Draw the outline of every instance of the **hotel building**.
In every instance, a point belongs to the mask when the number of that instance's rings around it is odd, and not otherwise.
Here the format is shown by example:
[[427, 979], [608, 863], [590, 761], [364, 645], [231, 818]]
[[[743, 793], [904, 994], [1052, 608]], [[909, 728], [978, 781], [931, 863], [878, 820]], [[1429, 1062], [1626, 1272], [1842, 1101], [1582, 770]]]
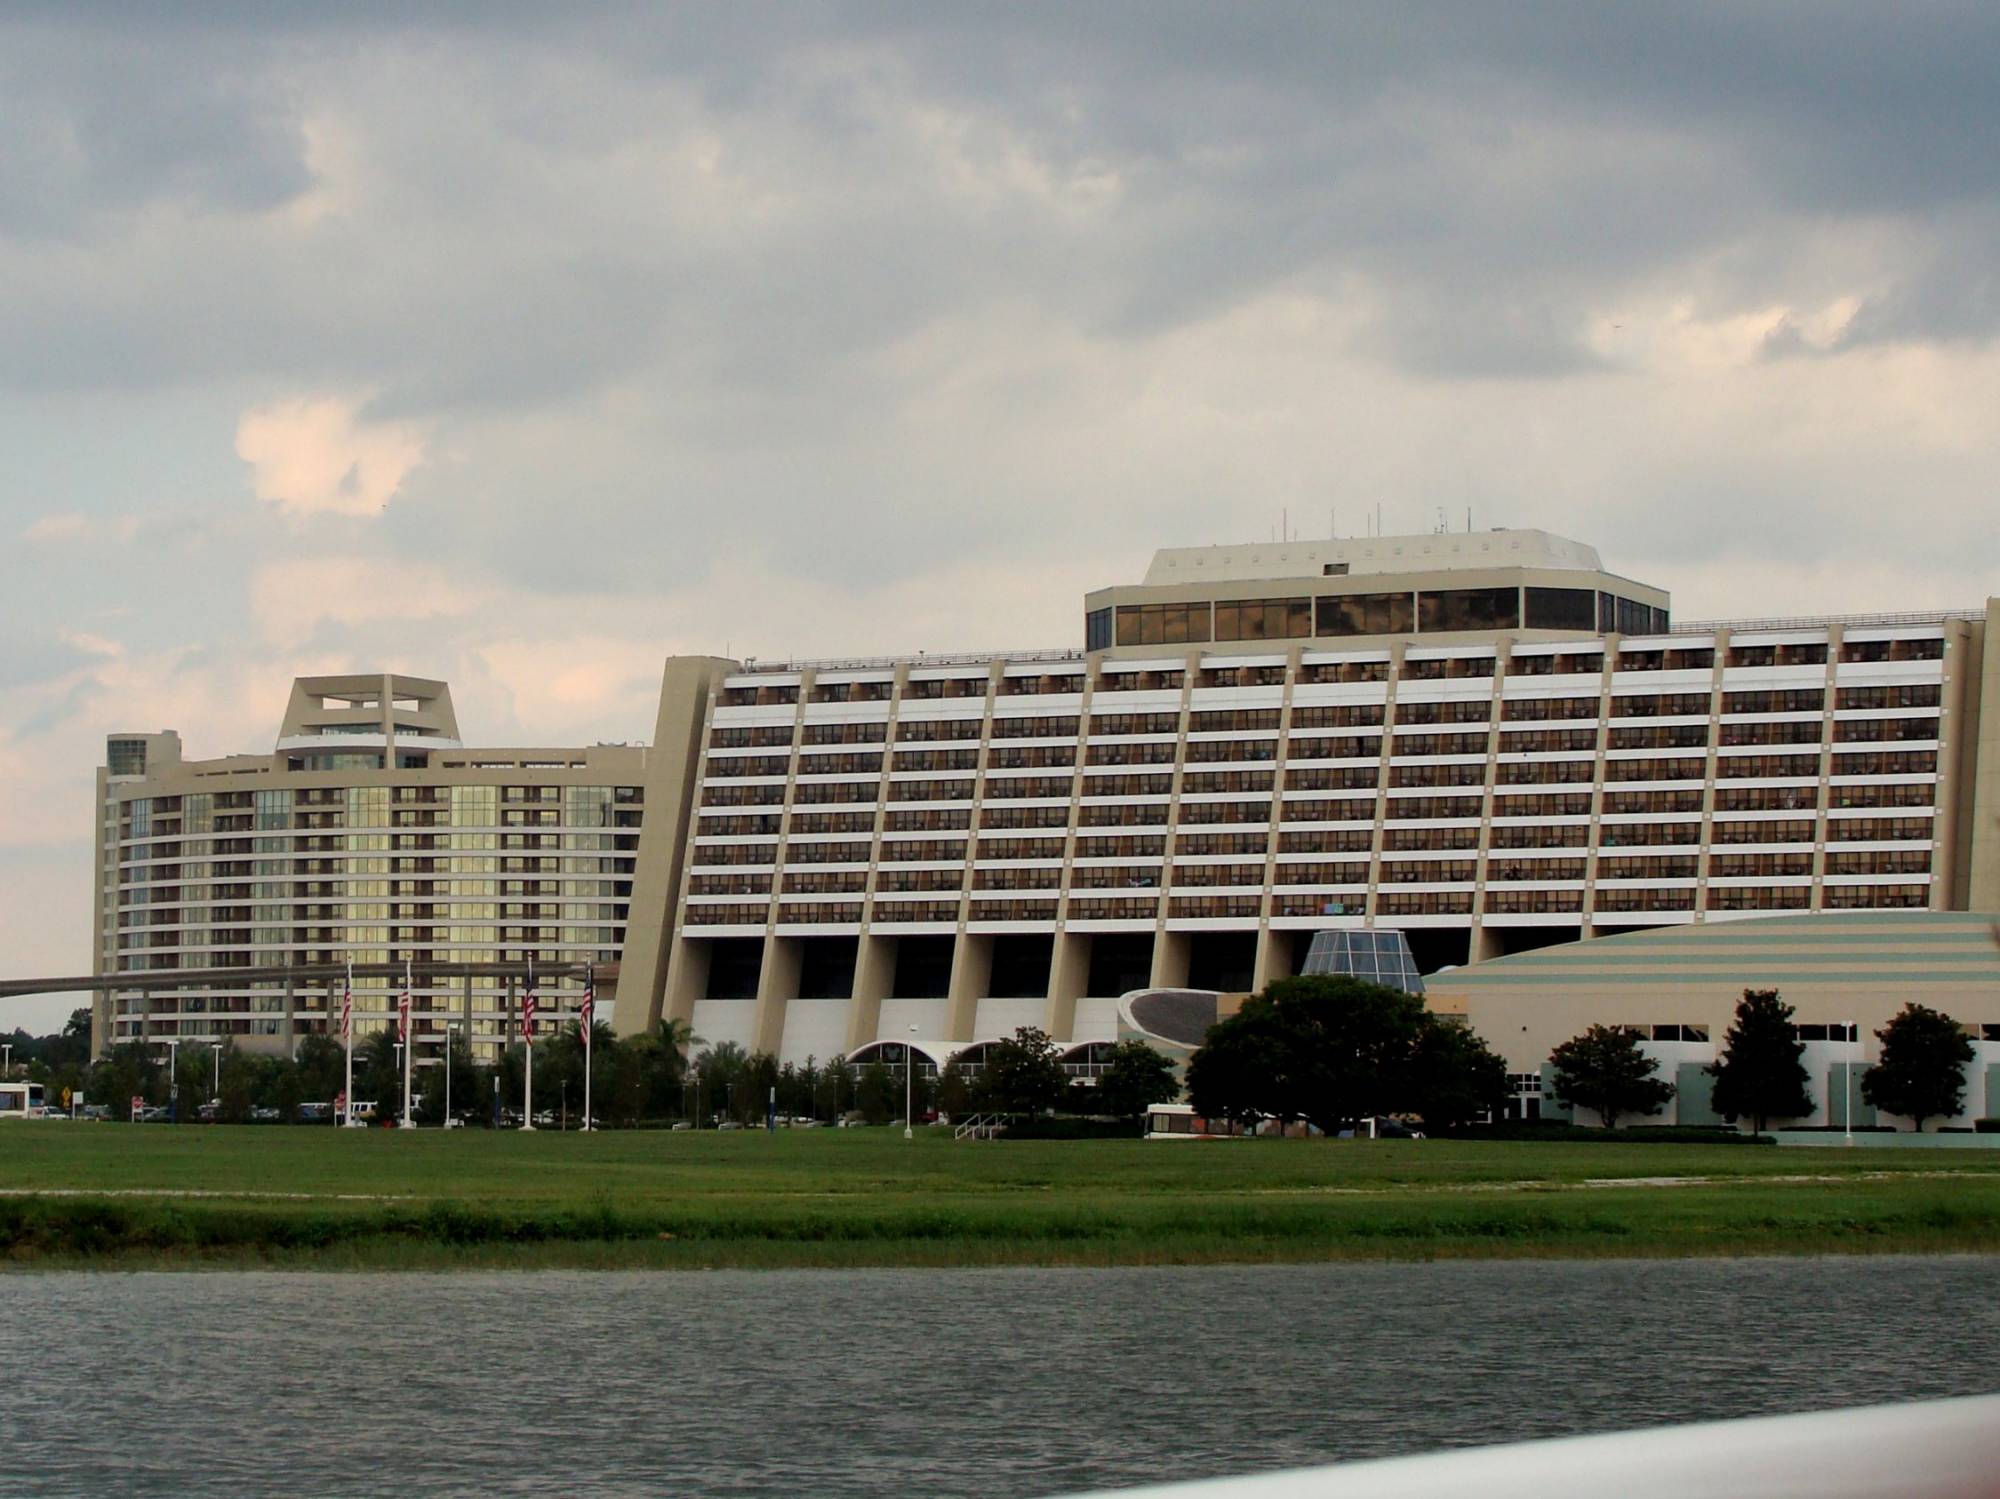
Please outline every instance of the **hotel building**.
[[[1315, 930], [1400, 927], [1426, 972], [1614, 932], [1787, 913], [2000, 907], [2000, 714], [1980, 722], [1985, 689], [2000, 690], [1982, 650], [1992, 609], [1841, 619], [1675, 621], [1666, 591], [1606, 572], [1593, 548], [1531, 530], [1162, 550], [1144, 580], [1087, 596], [1081, 650], [857, 661], [668, 660], [651, 747], [499, 752], [460, 747], [443, 684], [377, 677], [300, 682], [275, 755], [181, 763], [172, 736], [116, 736], [101, 782], [98, 957], [105, 970], [387, 955], [388, 961], [616, 958], [619, 1030], [684, 1018], [702, 1038], [801, 1059], [911, 1041], [935, 1061], [1033, 1023], [1070, 1048], [1076, 1064], [1117, 1034], [1117, 997], [1144, 986], [1245, 990], [1296, 970]], [[273, 1027], [269, 992], [118, 998], [105, 1035]], [[507, 995], [500, 983], [455, 1002], [490, 1046], [507, 1031]], [[289, 1034], [324, 1017], [295, 1008]]]

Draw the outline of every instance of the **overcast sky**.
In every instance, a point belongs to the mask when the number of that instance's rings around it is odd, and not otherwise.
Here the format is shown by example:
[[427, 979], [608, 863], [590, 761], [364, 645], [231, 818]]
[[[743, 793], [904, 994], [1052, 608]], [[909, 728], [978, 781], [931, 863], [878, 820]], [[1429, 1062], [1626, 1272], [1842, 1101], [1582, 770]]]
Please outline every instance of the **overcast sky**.
[[[269, 748], [292, 676], [336, 669], [400, 669], [450, 679], [467, 736], [488, 743], [643, 739], [667, 653], [819, 654], [1076, 645], [1083, 589], [1139, 576], [1153, 547], [1359, 528], [1379, 502], [1387, 530], [1539, 525], [1597, 544], [1611, 568], [1669, 588], [1683, 617], [1960, 606], [2000, 592], [1992, 519], [2000, 476], [2000, 6], [1931, 4], [1241, 4], [637, 6], [314, 4], [13, 4], [0, 24], [0, 973], [88, 968], [90, 786], [107, 731], [177, 727], [193, 756]], [[62, 1000], [13, 1005], [0, 1024], [55, 1022]]]

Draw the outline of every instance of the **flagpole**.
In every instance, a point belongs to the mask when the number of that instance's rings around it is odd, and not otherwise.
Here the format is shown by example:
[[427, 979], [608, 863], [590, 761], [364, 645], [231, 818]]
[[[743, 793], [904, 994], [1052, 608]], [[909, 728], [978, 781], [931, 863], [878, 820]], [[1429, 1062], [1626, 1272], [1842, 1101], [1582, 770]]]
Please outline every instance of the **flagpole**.
[[586, 1068], [583, 1129], [587, 1133], [592, 1127], [591, 1099], [592, 1095], [592, 1031], [594, 1027], [594, 968], [587, 964], [585, 996], [582, 1011], [582, 1023]]
[[532, 1081], [533, 1038], [535, 1009], [533, 959], [531, 954], [528, 959], [526, 988], [524, 996], [523, 1017], [525, 1056], [524, 1104], [522, 1130], [533, 1130]]
[[403, 1043], [403, 1096], [400, 1128], [415, 1128], [411, 1117], [412, 1069], [414, 1045], [411, 1023], [412, 995], [411, 961], [406, 957], [405, 983], [399, 1002], [399, 1026]]
[[341, 1122], [343, 1126], [351, 1122], [353, 1101], [352, 993], [351, 958], [346, 966], [341, 1023], [345, 1052], [345, 1074], [344, 1103]]

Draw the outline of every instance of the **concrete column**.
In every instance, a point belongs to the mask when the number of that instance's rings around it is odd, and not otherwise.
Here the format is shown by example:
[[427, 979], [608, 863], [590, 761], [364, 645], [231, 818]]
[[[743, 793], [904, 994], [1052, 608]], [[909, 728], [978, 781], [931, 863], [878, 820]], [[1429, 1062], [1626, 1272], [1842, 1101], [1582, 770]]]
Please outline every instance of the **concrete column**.
[[1497, 930], [1488, 928], [1480, 923], [1475, 923], [1471, 932], [1471, 943], [1469, 953], [1469, 963], [1476, 964], [1501, 956], [1501, 942]]
[[706, 994], [712, 949], [709, 941], [682, 936], [674, 938], [674, 953], [668, 968], [668, 978], [662, 1017], [691, 1025], [696, 1002]]
[[1149, 984], [1156, 988], [1170, 988], [1185, 987], [1188, 981], [1191, 956], [1192, 934], [1185, 932], [1161, 930], [1156, 936]]
[[752, 1026], [752, 1051], [776, 1055], [781, 1045], [788, 1002], [798, 994], [803, 948], [801, 940], [768, 935], [765, 941]]
[[990, 991], [993, 944], [992, 935], [968, 933], [961, 929], [955, 941], [949, 984], [945, 1040], [968, 1042], [975, 1039], [978, 1000]]
[[897, 938], [864, 933], [859, 939], [852, 1001], [850, 1007], [845, 1051], [849, 1053], [879, 1037], [881, 1002], [888, 994], [893, 981]]
[[1063, 930], [1055, 936], [1044, 1028], [1053, 1040], [1066, 1041], [1074, 1035], [1077, 1000], [1084, 995], [1089, 976], [1090, 935]]
[[1289, 976], [1289, 952], [1283, 949], [1291, 934], [1265, 928], [1259, 932], [1253, 973], [1252, 992], [1261, 992], [1276, 979]]

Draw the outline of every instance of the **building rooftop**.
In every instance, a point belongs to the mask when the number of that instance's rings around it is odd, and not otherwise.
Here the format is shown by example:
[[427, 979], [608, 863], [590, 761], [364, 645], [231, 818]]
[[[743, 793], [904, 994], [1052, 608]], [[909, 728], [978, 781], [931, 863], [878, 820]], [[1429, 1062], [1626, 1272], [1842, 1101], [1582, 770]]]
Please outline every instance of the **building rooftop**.
[[1180, 583], [1487, 569], [1506, 566], [1602, 572], [1602, 563], [1596, 548], [1540, 530], [1503, 528], [1476, 532], [1455, 532], [1158, 549], [1143, 581], [1148, 585]]

